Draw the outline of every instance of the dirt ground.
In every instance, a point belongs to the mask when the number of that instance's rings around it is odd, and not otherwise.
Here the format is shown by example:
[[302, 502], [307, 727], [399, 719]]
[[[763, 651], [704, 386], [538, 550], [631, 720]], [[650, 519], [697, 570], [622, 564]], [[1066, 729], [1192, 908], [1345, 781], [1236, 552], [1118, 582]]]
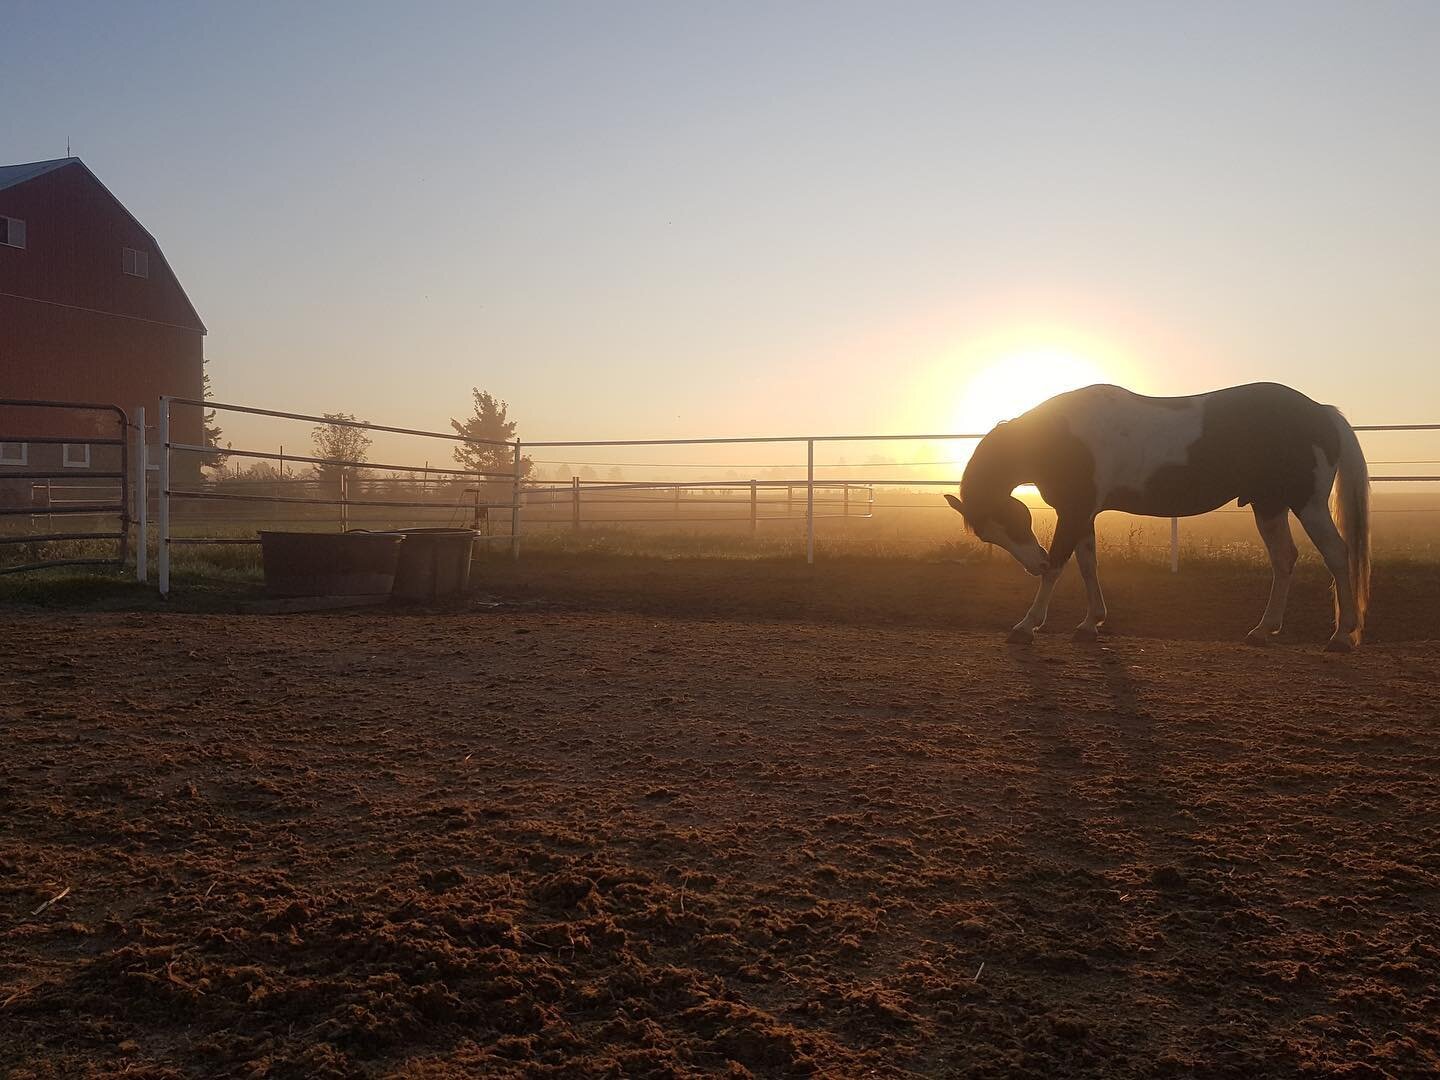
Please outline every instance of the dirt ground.
[[[1421, 1077], [1440, 1073], [1440, 660], [1434, 574], [1378, 591], [1375, 642], [1353, 656], [1326, 655], [1319, 578], [1303, 578], [1294, 632], [1268, 651], [1237, 643], [1263, 604], [1264, 576], [1112, 575], [1117, 633], [1092, 647], [1047, 634], [1031, 649], [1006, 646], [998, 632], [1024, 608], [1024, 583], [965, 566], [907, 565], [876, 570], [614, 564], [607, 569], [540, 561], [525, 569], [489, 566], [481, 599], [452, 611], [364, 611], [278, 617], [140, 612], [6, 612], [0, 684], [0, 1076], [412, 1077], [495, 1076]], [[1061, 601], [1060, 626], [1074, 621], [1074, 589]]]

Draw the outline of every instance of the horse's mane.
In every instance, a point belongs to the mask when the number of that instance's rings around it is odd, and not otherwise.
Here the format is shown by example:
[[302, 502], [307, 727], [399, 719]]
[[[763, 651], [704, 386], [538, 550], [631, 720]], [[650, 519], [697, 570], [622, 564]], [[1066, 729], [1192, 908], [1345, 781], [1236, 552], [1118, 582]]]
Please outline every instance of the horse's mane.
[[[1016, 464], [1017, 437], [1024, 433], [1015, 429], [1019, 421], [1007, 421], [997, 425], [978, 444], [963, 473], [960, 488], [962, 502], [977, 509], [992, 504], [1009, 495], [1016, 485], [1012, 478]], [[971, 528], [967, 519], [966, 528]]]

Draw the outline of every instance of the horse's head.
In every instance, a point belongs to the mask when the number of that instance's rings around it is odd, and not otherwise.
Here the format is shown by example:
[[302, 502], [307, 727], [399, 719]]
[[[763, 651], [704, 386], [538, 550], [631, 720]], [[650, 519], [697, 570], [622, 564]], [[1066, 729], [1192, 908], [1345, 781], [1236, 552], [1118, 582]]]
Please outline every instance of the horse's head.
[[946, 501], [963, 517], [967, 529], [984, 542], [998, 546], [1009, 552], [1030, 575], [1041, 576], [1049, 569], [1047, 553], [1034, 535], [1030, 510], [1023, 502], [1008, 494], [994, 502], [987, 500], [984, 504], [970, 505], [951, 495], [945, 494]]

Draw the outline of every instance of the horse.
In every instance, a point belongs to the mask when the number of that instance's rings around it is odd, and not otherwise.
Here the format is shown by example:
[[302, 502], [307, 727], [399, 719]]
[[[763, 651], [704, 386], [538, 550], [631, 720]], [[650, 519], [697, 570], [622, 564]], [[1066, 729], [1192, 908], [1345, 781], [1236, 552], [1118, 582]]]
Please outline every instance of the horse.
[[[1246, 636], [1250, 644], [1265, 645], [1281, 628], [1297, 552], [1288, 517], [1295, 513], [1334, 578], [1335, 627], [1326, 651], [1347, 652], [1360, 644], [1370, 593], [1369, 474], [1359, 439], [1340, 411], [1277, 383], [1252, 383], [1189, 396], [1148, 397], [1105, 383], [1056, 395], [1017, 418], [997, 425], [979, 442], [963, 473], [959, 497], [945, 496], [974, 536], [1009, 552], [1040, 584], [1031, 608], [1009, 633], [1009, 642], [1028, 645], [1046, 620], [1051, 594], [1068, 560], [1074, 553], [1087, 593], [1087, 614], [1072, 635], [1079, 641], [1094, 641], [1108, 614], [1097, 574], [1094, 520], [1105, 509], [1156, 517], [1186, 517], [1213, 511], [1231, 500], [1250, 506], [1272, 565], [1271, 591], [1261, 621]], [[1058, 516], [1048, 553], [1035, 538], [1029, 508], [1011, 493], [1021, 484], [1032, 483]], [[1335, 518], [1328, 503], [1333, 487]]]

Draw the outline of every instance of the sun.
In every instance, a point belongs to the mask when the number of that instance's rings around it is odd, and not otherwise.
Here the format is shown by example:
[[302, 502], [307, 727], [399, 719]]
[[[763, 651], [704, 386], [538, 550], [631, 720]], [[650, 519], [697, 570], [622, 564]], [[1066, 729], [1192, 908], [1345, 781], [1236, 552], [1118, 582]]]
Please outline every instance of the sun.
[[1056, 347], [1029, 347], [1006, 353], [977, 370], [961, 388], [953, 416], [954, 430], [959, 433], [983, 434], [1002, 421], [1012, 419], [1056, 394], [1109, 380], [1099, 364], [1078, 352]]

